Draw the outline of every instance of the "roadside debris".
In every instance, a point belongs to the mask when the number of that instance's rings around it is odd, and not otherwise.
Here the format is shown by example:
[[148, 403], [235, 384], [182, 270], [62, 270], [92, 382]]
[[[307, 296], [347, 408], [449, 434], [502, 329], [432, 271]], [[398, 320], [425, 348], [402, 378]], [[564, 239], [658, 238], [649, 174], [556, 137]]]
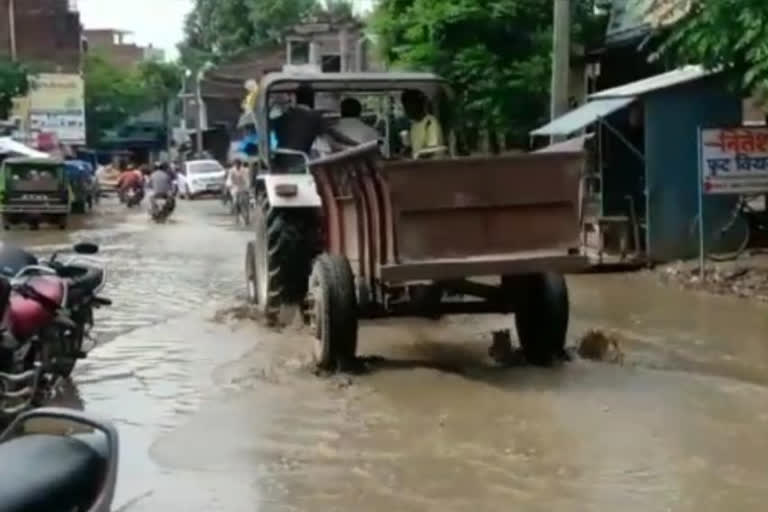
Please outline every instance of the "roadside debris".
[[624, 354], [620, 346], [618, 336], [612, 333], [602, 331], [596, 329], [592, 329], [585, 334], [581, 339], [577, 349], [577, 353], [581, 358], [621, 365], [623, 366], [624, 362]]
[[697, 262], [686, 261], [660, 267], [655, 271], [662, 282], [677, 285], [687, 289], [698, 289], [721, 295], [727, 295], [745, 298], [750, 298], [768, 302], [768, 257], [764, 255], [744, 257], [731, 262], [716, 263], [708, 262], [705, 268], [704, 281], [700, 276]]

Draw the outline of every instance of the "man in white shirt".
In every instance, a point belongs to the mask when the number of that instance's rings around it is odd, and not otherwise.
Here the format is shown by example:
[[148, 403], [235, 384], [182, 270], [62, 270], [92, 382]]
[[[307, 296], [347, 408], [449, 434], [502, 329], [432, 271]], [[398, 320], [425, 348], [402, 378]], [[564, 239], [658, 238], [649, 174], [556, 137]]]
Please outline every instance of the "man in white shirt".
[[377, 130], [364, 122], [360, 117], [362, 113], [362, 105], [356, 98], [345, 98], [341, 103], [341, 119], [334, 124], [331, 129], [331, 135], [340, 134], [345, 138], [349, 139], [355, 142], [359, 145], [367, 142], [374, 141], [379, 139], [379, 134]]

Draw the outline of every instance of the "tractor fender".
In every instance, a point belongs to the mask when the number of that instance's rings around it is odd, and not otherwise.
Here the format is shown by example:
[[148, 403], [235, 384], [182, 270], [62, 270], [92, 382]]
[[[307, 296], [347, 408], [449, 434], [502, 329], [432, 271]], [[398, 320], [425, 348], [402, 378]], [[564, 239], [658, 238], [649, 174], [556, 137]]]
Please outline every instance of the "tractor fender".
[[319, 208], [323, 205], [321, 198], [318, 194], [314, 178], [311, 174], [272, 174], [261, 176], [260, 180], [266, 192], [270, 205], [275, 208]]

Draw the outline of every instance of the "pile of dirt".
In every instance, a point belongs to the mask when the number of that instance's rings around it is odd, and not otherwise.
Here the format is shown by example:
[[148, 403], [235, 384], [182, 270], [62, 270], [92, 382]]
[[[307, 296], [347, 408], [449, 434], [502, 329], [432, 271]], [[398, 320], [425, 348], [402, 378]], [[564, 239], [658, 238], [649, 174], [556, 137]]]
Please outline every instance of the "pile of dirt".
[[697, 262], [680, 262], [655, 269], [662, 282], [678, 285], [688, 289], [698, 289], [721, 295], [727, 295], [753, 299], [768, 302], [768, 259], [765, 254], [758, 257], [748, 257], [730, 262], [718, 263], [706, 262], [704, 278], [700, 277], [700, 270]]

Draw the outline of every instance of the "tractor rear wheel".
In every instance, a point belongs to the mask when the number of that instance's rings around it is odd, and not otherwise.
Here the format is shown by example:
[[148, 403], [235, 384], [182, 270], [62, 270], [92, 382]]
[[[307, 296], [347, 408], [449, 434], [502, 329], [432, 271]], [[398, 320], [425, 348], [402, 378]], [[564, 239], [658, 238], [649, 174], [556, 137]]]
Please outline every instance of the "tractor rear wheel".
[[281, 304], [297, 304], [303, 301], [306, 295], [308, 279], [313, 258], [318, 253], [318, 226], [315, 211], [296, 208], [272, 208], [266, 197], [262, 195], [259, 199], [254, 221], [256, 234], [254, 249], [254, 260], [256, 292], [255, 300], [268, 324], [275, 325], [278, 321]]
[[520, 345], [527, 360], [532, 364], [545, 366], [564, 356], [569, 317], [569, 299], [566, 281], [562, 275], [553, 273], [539, 273], [505, 278], [505, 287], [514, 295], [515, 321]]
[[315, 362], [320, 369], [330, 371], [343, 370], [354, 361], [356, 355], [358, 331], [358, 307], [353, 274], [348, 260], [342, 256], [323, 253], [315, 261], [309, 280], [307, 299], [313, 338], [313, 355]]

